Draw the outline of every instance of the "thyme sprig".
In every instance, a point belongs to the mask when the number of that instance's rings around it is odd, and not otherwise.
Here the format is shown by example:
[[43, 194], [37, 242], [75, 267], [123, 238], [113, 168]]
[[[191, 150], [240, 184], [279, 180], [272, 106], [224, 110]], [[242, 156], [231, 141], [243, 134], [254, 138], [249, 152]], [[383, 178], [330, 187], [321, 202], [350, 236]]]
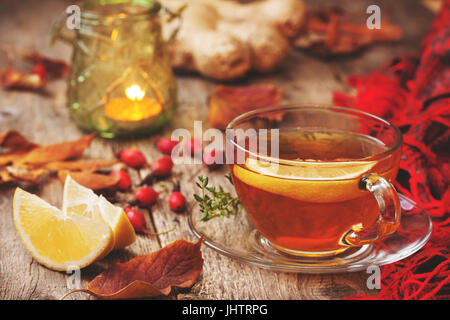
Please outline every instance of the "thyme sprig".
[[[208, 186], [209, 181], [208, 177], [198, 176], [199, 182], [196, 182], [197, 187], [201, 188], [201, 195], [194, 194], [194, 197], [200, 206], [200, 211], [203, 213], [200, 219], [202, 221], [208, 221], [214, 218], [218, 217], [225, 218], [223, 217], [235, 216], [241, 207], [241, 203], [238, 197], [233, 197], [230, 193], [225, 191], [221, 185], [217, 188], [214, 186]], [[232, 185], [233, 183], [230, 173], [225, 176]]]

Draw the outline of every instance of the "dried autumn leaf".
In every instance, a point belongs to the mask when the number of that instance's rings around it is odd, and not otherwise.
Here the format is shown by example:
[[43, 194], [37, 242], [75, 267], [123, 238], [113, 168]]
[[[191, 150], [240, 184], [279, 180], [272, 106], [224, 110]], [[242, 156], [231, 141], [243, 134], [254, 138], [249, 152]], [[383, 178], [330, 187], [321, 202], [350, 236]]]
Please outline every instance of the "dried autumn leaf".
[[14, 163], [16, 164], [29, 164], [40, 165], [52, 162], [66, 160], [81, 157], [85, 149], [90, 145], [92, 141], [95, 136], [94, 132], [93, 134], [87, 135], [77, 140], [64, 142], [46, 146], [40, 146], [33, 149], [22, 158]]
[[44, 169], [32, 169], [30, 170], [24, 167], [19, 167], [7, 166], [6, 170], [12, 179], [10, 180], [19, 180], [33, 183], [38, 184], [42, 177], [44, 177], [48, 172], [48, 171]]
[[1, 172], [0, 170], [0, 185], [3, 184], [14, 181], [15, 180], [6, 170], [2, 170]]
[[116, 186], [120, 179], [119, 177], [107, 175], [96, 173], [90, 170], [79, 171], [60, 170], [58, 173], [58, 179], [63, 182], [64, 182], [68, 174], [77, 182], [82, 185], [90, 189], [95, 190], [100, 190], [112, 188]]
[[[256, 84], [254, 85], [237, 87], [220, 85], [209, 97], [209, 105], [208, 118], [211, 126], [220, 129], [225, 129], [229, 122], [242, 113], [261, 108], [276, 106], [280, 103], [284, 92], [271, 84]], [[266, 115], [266, 118], [270, 120], [281, 121], [283, 114], [279, 112]]]
[[70, 159], [81, 157], [86, 148], [91, 144], [95, 134], [87, 135], [77, 140], [64, 142], [46, 146], [40, 146], [27, 140], [26, 138], [16, 131], [10, 130], [0, 133], [0, 175], [0, 184], [23, 181], [24, 182], [38, 183], [44, 175], [48, 174], [52, 171], [57, 171], [60, 178], [66, 176], [69, 171], [74, 177], [75, 175], [82, 184], [95, 190], [111, 188], [117, 184], [118, 178], [99, 174], [94, 172], [99, 169], [105, 167], [109, 167], [117, 163], [117, 160], [102, 160], [86, 161], [78, 160], [66, 161]]
[[69, 293], [80, 291], [87, 292], [103, 299], [125, 299], [156, 296], [161, 295], [168, 295], [173, 287], [187, 288], [193, 285], [200, 274], [203, 266], [203, 259], [200, 249], [202, 238], [195, 244], [182, 239], [173, 242], [161, 249], [152, 253], [134, 258], [125, 263], [118, 263], [105, 271], [92, 280], [88, 285], [87, 290], [75, 290]]
[[6, 152], [10, 152], [20, 150], [29, 150], [37, 146], [35, 143], [30, 142], [22, 135], [18, 132], [14, 130], [7, 130], [0, 134], [0, 148], [5, 149], [6, 149]]
[[11, 164], [16, 161], [17, 161], [22, 158], [29, 152], [27, 151], [16, 151], [16, 152], [4, 154], [0, 154], [0, 167], [3, 167]]
[[39, 63], [43, 65], [45, 69], [48, 74], [55, 78], [59, 78], [64, 77], [68, 75], [70, 71], [70, 65], [66, 61], [58, 59], [47, 57], [35, 51], [27, 51], [23, 53], [23, 57], [27, 60], [31, 61], [36, 64]]
[[0, 134], [0, 167], [8, 165], [24, 156], [24, 155], [37, 146], [35, 143], [30, 142], [23, 136], [15, 130], [8, 130]]
[[35, 90], [39, 90], [45, 88], [45, 82], [39, 75], [35, 74], [27, 74], [19, 71], [13, 67], [9, 67], [0, 73], [0, 86], [5, 89], [14, 89]]
[[98, 160], [92, 161], [74, 160], [72, 161], [59, 161], [51, 162], [45, 165], [46, 168], [50, 170], [59, 171], [63, 170], [76, 171], [90, 170], [93, 171], [103, 168], [110, 167], [118, 163], [118, 160]]
[[307, 50], [313, 53], [324, 57], [355, 52], [375, 42], [387, 42], [396, 41], [402, 38], [403, 32], [402, 27], [392, 24], [386, 20], [381, 21], [382, 28], [378, 29], [369, 29], [364, 23], [350, 22], [351, 14], [347, 14], [342, 10], [338, 8], [331, 9], [312, 11], [307, 14], [307, 19], [306, 26], [303, 32], [298, 35], [294, 42], [294, 46], [298, 48]]

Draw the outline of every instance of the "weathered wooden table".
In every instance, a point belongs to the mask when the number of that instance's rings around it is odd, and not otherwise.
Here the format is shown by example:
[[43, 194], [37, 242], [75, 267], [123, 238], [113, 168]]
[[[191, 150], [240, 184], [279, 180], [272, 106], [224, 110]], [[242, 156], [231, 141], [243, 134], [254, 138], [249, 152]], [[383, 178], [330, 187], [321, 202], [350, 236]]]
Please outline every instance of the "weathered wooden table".
[[[347, 1], [333, 1], [347, 9], [364, 15], [368, 4], [379, 3], [383, 14], [391, 14], [393, 22], [401, 24], [406, 32], [403, 41], [393, 44], [380, 44], [354, 56], [325, 61], [294, 51], [287, 58], [277, 71], [269, 75], [254, 75], [233, 84], [263, 83], [273, 83], [285, 91], [284, 103], [330, 103], [333, 90], [346, 91], [345, 79], [348, 74], [369, 72], [396, 55], [418, 51], [421, 40], [429, 28], [433, 15], [417, 1], [401, 0], [383, 4], [378, 1]], [[245, 264], [221, 255], [203, 245], [204, 269], [196, 284], [189, 290], [173, 290], [170, 299], [340, 299], [345, 296], [362, 293], [376, 296], [376, 290], [369, 290], [366, 285], [368, 274], [362, 272], [343, 274], [311, 275], [269, 271]], [[58, 299], [68, 290], [68, 274], [49, 270], [34, 261], [24, 248], [14, 227], [12, 215], [12, 203], [13, 187], [0, 187], [0, 299]], [[62, 80], [50, 83], [48, 96], [28, 92], [0, 91], [0, 131], [16, 129], [33, 141], [44, 145], [78, 138], [83, 134], [70, 120], [65, 104], [66, 83]], [[216, 182], [221, 181], [227, 167], [216, 173], [209, 173], [200, 165], [176, 166], [174, 175], [180, 179], [181, 187], [189, 202], [188, 213], [177, 215], [169, 210], [166, 193], [161, 195], [160, 201], [146, 215], [147, 222], [154, 232], [160, 232], [175, 227], [175, 231], [159, 236], [140, 236], [129, 248], [111, 253], [107, 258], [81, 271], [82, 286], [109, 265], [117, 261], [125, 261], [137, 255], [152, 252], [179, 238], [195, 239], [188, 226], [187, 215], [190, 210], [199, 210], [193, 201], [194, 180], [198, 174], [208, 175]], [[72, 49], [62, 43], [49, 47], [49, 37], [53, 23], [71, 2], [63, 0], [40, 1], [26, 0], [22, 1], [2, 0], [0, 4], [0, 44], [9, 44], [19, 49], [37, 50], [44, 54], [69, 60]], [[169, 136], [174, 128], [192, 129], [193, 121], [204, 119], [207, 109], [207, 96], [219, 84], [194, 75], [178, 75], [179, 95], [179, 107], [177, 116], [160, 136]], [[142, 150], [150, 162], [160, 156], [150, 138], [134, 141], [110, 141], [97, 138], [86, 153], [86, 158], [113, 158], [113, 149], [136, 147]], [[45, 199], [57, 206], [61, 205], [62, 184], [55, 179], [40, 186], [37, 192]], [[310, 7], [331, 5], [332, 1], [315, 1], [309, 0]], [[0, 67], [4, 68], [8, 60], [4, 53], [0, 53]], [[87, 299], [87, 295], [75, 294], [69, 297], [75, 299]]]

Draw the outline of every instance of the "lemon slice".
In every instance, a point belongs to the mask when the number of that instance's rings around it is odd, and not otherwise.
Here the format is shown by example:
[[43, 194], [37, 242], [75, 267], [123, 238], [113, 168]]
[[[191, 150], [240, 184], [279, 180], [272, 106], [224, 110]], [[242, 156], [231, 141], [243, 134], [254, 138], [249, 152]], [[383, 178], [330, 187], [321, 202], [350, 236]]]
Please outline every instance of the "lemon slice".
[[37, 196], [17, 188], [13, 200], [13, 212], [15, 225], [25, 247], [37, 261], [51, 269], [61, 271], [77, 268], [82, 268], [102, 258], [112, 250], [114, 243], [112, 231], [108, 226], [88, 218], [76, 215], [70, 217], [63, 214], [61, 210], [52, 206]]
[[114, 249], [123, 248], [135, 242], [136, 236], [134, 229], [125, 213], [123, 209], [112, 204], [102, 196], [98, 196], [91, 190], [79, 184], [68, 175], [65, 181], [63, 197], [63, 213], [68, 216], [72, 216], [75, 214], [87, 217], [108, 225], [112, 230], [114, 237]]
[[251, 170], [262, 174], [276, 177], [300, 180], [341, 180], [356, 179], [366, 173], [375, 166], [376, 162], [374, 161], [365, 161], [339, 162], [333, 163], [331, 162], [307, 161], [293, 165], [277, 164], [270, 163], [267, 161], [261, 161], [254, 158], [247, 158], [245, 166]]
[[245, 168], [237, 165], [233, 166], [233, 172], [236, 178], [249, 185], [269, 192], [307, 202], [324, 203], [345, 201], [362, 196], [365, 191], [360, 190], [358, 185], [360, 177], [374, 167], [377, 162], [371, 161], [349, 162], [348, 164], [336, 163], [312, 162], [301, 164], [297, 166], [275, 165], [260, 161], [253, 158], [248, 158], [245, 164]]

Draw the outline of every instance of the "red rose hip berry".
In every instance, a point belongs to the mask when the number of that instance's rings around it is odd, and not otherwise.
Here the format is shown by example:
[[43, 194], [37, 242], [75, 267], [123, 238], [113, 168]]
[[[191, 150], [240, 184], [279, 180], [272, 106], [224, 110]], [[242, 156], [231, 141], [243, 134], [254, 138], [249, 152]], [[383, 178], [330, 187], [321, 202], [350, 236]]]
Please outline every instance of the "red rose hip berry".
[[197, 139], [193, 138], [191, 138], [184, 143], [184, 151], [189, 155], [192, 157], [196, 157], [201, 155], [202, 151], [202, 146], [201, 142]]
[[178, 143], [178, 141], [172, 140], [169, 138], [162, 138], [158, 140], [156, 144], [157, 147], [160, 152], [167, 155], [171, 155], [172, 151], [174, 148]]
[[47, 72], [45, 66], [41, 63], [36, 63], [33, 68], [32, 73], [38, 75], [42, 81], [45, 81], [46, 79]]
[[164, 156], [153, 163], [151, 167], [151, 174], [156, 177], [165, 177], [171, 174], [172, 168], [173, 168], [173, 164], [172, 160], [170, 156]]
[[206, 167], [210, 170], [215, 170], [221, 167], [223, 162], [223, 151], [221, 150], [212, 150], [209, 152], [207, 152], [203, 154], [203, 162]]
[[118, 151], [116, 155], [118, 159], [128, 166], [137, 169], [139, 169], [145, 166], [147, 162], [145, 157], [141, 151], [136, 149], [126, 149], [124, 150]]
[[124, 191], [126, 191], [131, 187], [132, 183], [131, 179], [129, 175], [126, 171], [122, 169], [123, 170], [113, 171], [109, 174], [112, 176], [118, 177], [120, 179], [119, 180], [116, 186], [119, 190]]
[[134, 196], [137, 203], [140, 207], [148, 207], [156, 203], [159, 193], [155, 191], [152, 187], [142, 187], [135, 192]]
[[184, 195], [180, 192], [176, 191], [172, 193], [169, 198], [169, 206], [172, 211], [176, 212], [180, 212], [184, 210], [186, 203], [186, 201]]
[[145, 218], [140, 212], [136, 210], [129, 207], [125, 207], [124, 210], [127, 216], [135, 231], [138, 232], [147, 233], [147, 228]]

